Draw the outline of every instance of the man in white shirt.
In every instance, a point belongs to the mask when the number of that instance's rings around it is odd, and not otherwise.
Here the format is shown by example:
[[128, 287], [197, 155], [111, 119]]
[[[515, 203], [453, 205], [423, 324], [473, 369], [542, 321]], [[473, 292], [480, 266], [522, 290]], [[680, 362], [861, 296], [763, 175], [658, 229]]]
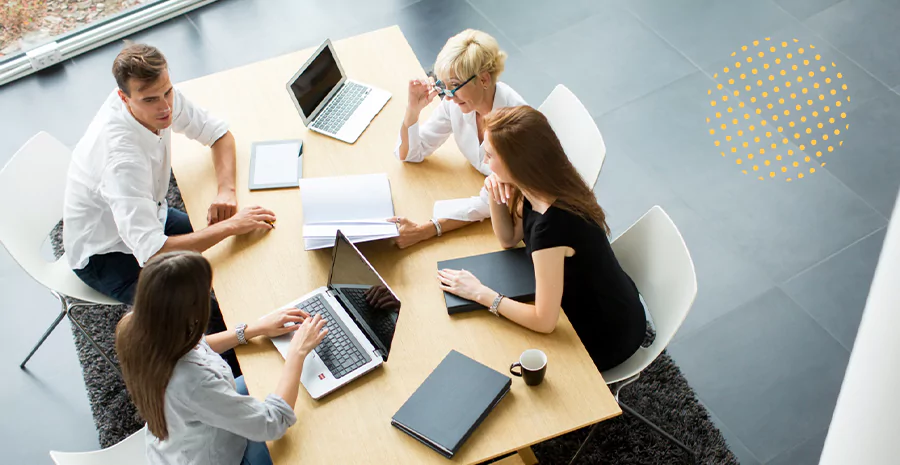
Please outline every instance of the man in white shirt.
[[[274, 228], [275, 213], [260, 207], [252, 207], [237, 211], [235, 192], [235, 143], [226, 123], [209, 115], [204, 109], [195, 106], [172, 86], [164, 56], [156, 47], [140, 44], [130, 44], [121, 51], [113, 65], [113, 73], [118, 86], [105, 101], [73, 152], [65, 194], [63, 239], [70, 266], [83, 281], [96, 290], [127, 304], [132, 304], [141, 267], [155, 254], [173, 250], [191, 250], [202, 252], [229, 236]], [[209, 208], [207, 216], [208, 227], [194, 233], [187, 214], [167, 206], [166, 196], [171, 172], [171, 135], [173, 131], [211, 147], [218, 184], [218, 194]], [[209, 329], [220, 332], [226, 328], [215, 303]]]

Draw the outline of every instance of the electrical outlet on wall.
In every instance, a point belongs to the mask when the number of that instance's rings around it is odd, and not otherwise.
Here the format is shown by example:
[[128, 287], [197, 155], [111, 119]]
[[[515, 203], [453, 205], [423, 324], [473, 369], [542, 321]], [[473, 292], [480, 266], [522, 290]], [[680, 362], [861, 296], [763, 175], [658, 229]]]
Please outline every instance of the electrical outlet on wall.
[[35, 71], [47, 68], [62, 61], [62, 55], [58, 42], [52, 42], [26, 52], [28, 58], [31, 66]]

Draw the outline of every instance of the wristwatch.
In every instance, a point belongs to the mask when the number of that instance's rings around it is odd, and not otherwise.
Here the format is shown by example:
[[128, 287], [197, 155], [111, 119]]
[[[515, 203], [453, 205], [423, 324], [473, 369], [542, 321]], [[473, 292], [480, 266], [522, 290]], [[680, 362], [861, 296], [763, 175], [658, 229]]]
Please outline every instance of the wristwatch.
[[507, 297], [499, 293], [498, 294], [491, 305], [489, 309], [490, 312], [496, 316], [500, 317], [499, 313], [499, 309], [498, 308], [502, 300], [503, 299]]
[[431, 221], [434, 225], [436, 229], [436, 236], [441, 238], [442, 234], [442, 228], [438, 220], [433, 218]]
[[248, 325], [243, 322], [236, 327], [235, 331], [238, 341], [240, 345], [245, 345], [249, 342], [245, 338], [245, 330]]

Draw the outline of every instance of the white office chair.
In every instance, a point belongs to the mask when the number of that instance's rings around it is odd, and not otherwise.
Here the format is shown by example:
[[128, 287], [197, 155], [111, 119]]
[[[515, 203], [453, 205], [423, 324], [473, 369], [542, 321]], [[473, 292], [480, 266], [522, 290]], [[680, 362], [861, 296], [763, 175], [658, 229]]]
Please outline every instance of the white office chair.
[[605, 159], [606, 151], [605, 144], [599, 130], [589, 112], [575, 95], [564, 85], [560, 84], [556, 86], [550, 94], [541, 105], [539, 109], [548, 119], [571, 162], [587, 184], [592, 188], [596, 182]]
[[[655, 206], [611, 243], [617, 259], [625, 272], [632, 278], [643, 297], [655, 327], [656, 337], [649, 347], [641, 348], [623, 363], [602, 373], [604, 379], [610, 387], [622, 410], [640, 420], [687, 452], [696, 462], [696, 454], [685, 445], [620, 401], [618, 396], [621, 389], [637, 380], [641, 372], [651, 364], [666, 348], [685, 319], [694, 301], [697, 291], [697, 280], [691, 256], [677, 227], [661, 207]], [[575, 461], [596, 430], [595, 425], [570, 463]]]
[[13, 156], [0, 172], [0, 209], [0, 243], [5, 247], [16, 262], [36, 281], [46, 287], [61, 302], [61, 312], [21, 364], [22, 369], [36, 351], [60, 322], [66, 316], [110, 365], [119, 373], [119, 369], [89, 335], [81, 324], [71, 313], [73, 309], [93, 304], [118, 305], [122, 303], [97, 292], [82, 282], [69, 267], [65, 255], [54, 262], [48, 262], [41, 255], [41, 248], [49, 233], [62, 217], [64, 193], [71, 156], [70, 150], [46, 132], [40, 132], [27, 141]]
[[50, 451], [50, 456], [56, 465], [147, 465], [145, 438], [147, 427], [143, 428], [117, 444], [105, 449], [87, 452], [73, 453]]

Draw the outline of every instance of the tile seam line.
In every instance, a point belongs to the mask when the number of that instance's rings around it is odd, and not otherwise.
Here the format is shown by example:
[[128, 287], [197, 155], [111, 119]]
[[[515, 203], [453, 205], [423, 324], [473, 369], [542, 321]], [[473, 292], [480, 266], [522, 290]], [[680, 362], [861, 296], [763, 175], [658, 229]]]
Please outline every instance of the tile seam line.
[[874, 235], [888, 226], [889, 225], [882, 225], [869, 233], [832, 253], [826, 257], [796, 273], [792, 276], [780, 282], [776, 282], [779, 286], [783, 284], [787, 284], [791, 281], [810, 271], [815, 267], [820, 265], [853, 246]]
[[781, 9], [785, 13], [797, 20], [802, 28], [806, 30], [832, 48], [839, 54], [862, 70], [874, 80], [886, 88], [887, 90], [892, 91], [893, 89], [863, 66], [830, 41], [829, 41], [816, 31], [809, 27], [805, 22], [812, 18], [821, 14], [846, 2], [848, 0], [841, 0], [841, 1], [829, 7], [802, 21], [783, 8], [780, 4], [773, 2], [777, 8]]
[[[785, 13], [797, 20], [801, 27], [831, 48], [838, 54], [860, 69], [867, 75], [890, 92], [900, 95], [900, 91], [894, 90], [888, 85], [830, 41], [814, 30], [805, 23], [806, 20], [801, 20], [786, 10], [777, 2], [773, 2], [775, 6]], [[884, 214], [874, 207], [859, 194], [848, 186], [831, 171], [826, 166], [825, 170], [829, 172], [839, 183], [852, 192], [866, 205], [887, 221], [888, 219]], [[807, 18], [808, 20], [840, 5], [845, 3], [848, 0], [841, 0], [841, 1]], [[860, 101], [854, 112], [861, 108], [862, 104], [867, 103], [878, 97], [872, 97], [867, 99]]]
[[[691, 388], [697, 400], [708, 412], [707, 417], [711, 423], [712, 419], [708, 417], [715, 416], [721, 422], [723, 427], [731, 433], [739, 444], [755, 460], [761, 465], [764, 463], [756, 455], [733, 430], [726, 425], [724, 421], [717, 415], [714, 412], [707, 402], [703, 401], [700, 395], [692, 388]], [[737, 458], [736, 454], [729, 448], [733, 455]], [[682, 375], [687, 380], [686, 376], [682, 371]], [[689, 381], [688, 383], [689, 387], [690, 385]], [[727, 439], [725, 442], [727, 443]]]
[[490, 25], [496, 29], [510, 44], [512, 44], [516, 51], [523, 55], [525, 54], [524, 52], [517, 42], [512, 40], [503, 29], [502, 29], [496, 24], [470, 0], [466, 0], [465, 3], [468, 5]]
[[[792, 452], [808, 442], [815, 437], [815, 433], [814, 435], [801, 441], [793, 447], [781, 453], [764, 464], [762, 465], [769, 465], [777, 459], [783, 455]], [[820, 432], [827, 432], [829, 428], [827, 427], [823, 430], [815, 432], [817, 434]]]
[[852, 348], [847, 347], [838, 339], [837, 335], [824, 326], [805, 306], [800, 303], [789, 293], [781, 285], [777, 285], [778, 289], [782, 291], [789, 299], [793, 303], [802, 310], [803, 313], [808, 317], [821, 329], [829, 336], [843, 349], [847, 352], [848, 356], [852, 352]]

